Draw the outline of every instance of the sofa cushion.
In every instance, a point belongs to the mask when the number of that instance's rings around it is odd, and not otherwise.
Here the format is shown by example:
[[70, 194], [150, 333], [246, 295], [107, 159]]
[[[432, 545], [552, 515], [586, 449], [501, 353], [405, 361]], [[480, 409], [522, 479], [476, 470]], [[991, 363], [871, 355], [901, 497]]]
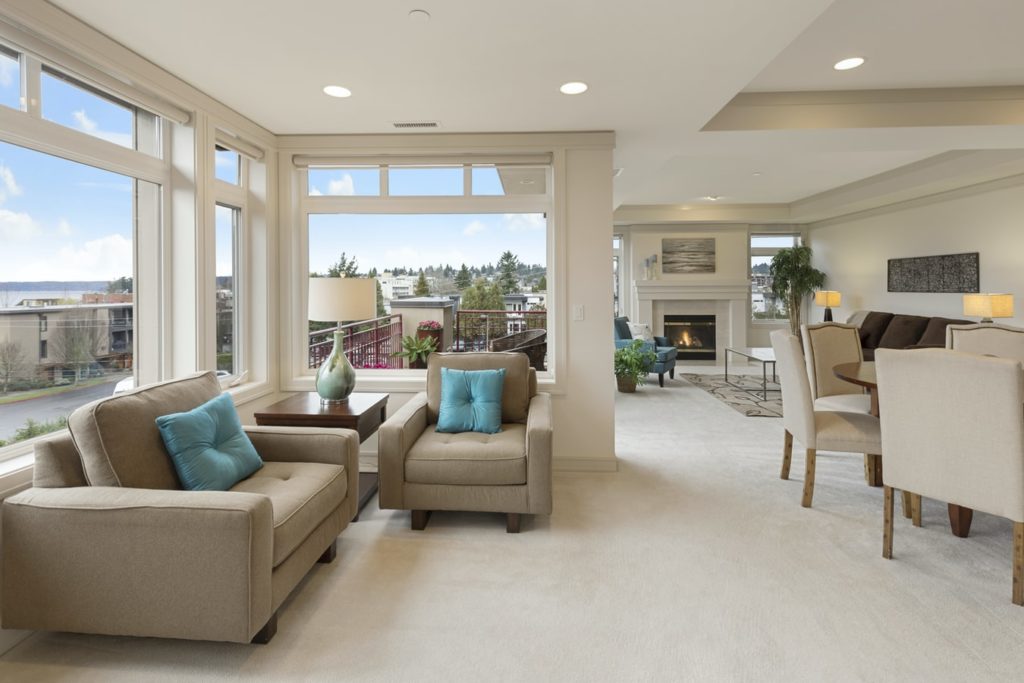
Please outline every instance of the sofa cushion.
[[859, 327], [859, 331], [862, 347], [865, 349], [872, 349], [877, 348], [881, 339], [885, 332], [887, 327], [894, 316], [892, 313], [871, 311], [865, 317]]
[[232, 399], [227, 393], [221, 395], [189, 411], [157, 417], [157, 425], [183, 487], [188, 490], [227, 490], [262, 467], [263, 463], [242, 427]]
[[937, 347], [944, 348], [946, 341], [946, 327], [951, 324], [970, 324], [970, 321], [961, 320], [938, 317], [934, 317], [929, 319], [928, 323], [921, 337], [916, 344], [920, 346]]
[[179, 481], [156, 424], [156, 418], [170, 413], [189, 411], [222, 393], [216, 375], [212, 371], [185, 378], [149, 385], [88, 404], [74, 411], [68, 419], [69, 431], [81, 456], [86, 477], [90, 485], [161, 489], [181, 489]]
[[484, 434], [473, 432], [450, 434], [426, 430], [410, 448], [405, 461], [405, 480], [412, 483], [451, 485], [522, 485], [526, 483], [526, 425], [506, 423], [498, 434]]
[[662, 346], [655, 347], [656, 362], [664, 363], [677, 358], [678, 353], [678, 349], [673, 346], [664, 347]]
[[878, 344], [878, 348], [904, 349], [910, 346], [917, 344], [929, 322], [929, 318], [923, 316], [903, 315], [894, 315], [881, 339]]
[[524, 354], [513, 352], [450, 352], [431, 354], [428, 359], [426, 391], [428, 399], [427, 410], [428, 424], [436, 424], [440, 406], [441, 368], [445, 367], [463, 370], [506, 369], [502, 394], [502, 422], [525, 423], [531, 396], [531, 370], [528, 357]]
[[289, 462], [265, 462], [263, 467], [252, 476], [236, 484], [231, 490], [265, 495], [270, 499], [273, 510], [273, 566], [277, 567], [315, 530], [320, 523], [342, 503], [347, 494], [347, 474], [344, 466], [319, 463]]
[[469, 431], [492, 434], [501, 430], [501, 400], [505, 369], [467, 371], [450, 368], [441, 368], [441, 402], [436, 430], [441, 432], [458, 433]]

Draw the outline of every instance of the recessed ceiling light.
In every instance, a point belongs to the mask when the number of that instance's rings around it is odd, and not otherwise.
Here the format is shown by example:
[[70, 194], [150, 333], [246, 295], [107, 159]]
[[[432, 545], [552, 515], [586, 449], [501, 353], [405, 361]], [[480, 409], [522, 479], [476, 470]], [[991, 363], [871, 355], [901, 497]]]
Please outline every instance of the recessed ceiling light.
[[841, 60], [834, 64], [834, 69], [841, 71], [850, 70], [858, 67], [865, 63], [865, 59], [862, 57], [849, 57]]
[[528, 179], [524, 179], [520, 180], [520, 184], [523, 185], [531, 185], [535, 184], [535, 180], [527, 178]]
[[582, 82], [567, 82], [560, 86], [560, 92], [567, 95], [574, 95], [581, 94], [587, 91], [588, 85]]
[[752, 176], [757, 177], [759, 177], [763, 174], [760, 172], [756, 172], [756, 171], [752, 173]]
[[707, 195], [703, 198], [710, 201], [718, 201], [722, 197], [718, 195]]
[[622, 175], [624, 169], [620, 167], [621, 168], [614, 168], [613, 171], [613, 177], [617, 178], [618, 177]]
[[408, 14], [409, 19], [412, 21], [422, 23], [428, 22], [432, 16], [426, 10], [418, 9], [412, 9]]
[[346, 98], [351, 96], [351, 91], [347, 88], [335, 85], [330, 85], [323, 88], [324, 93], [330, 96], [338, 98]]

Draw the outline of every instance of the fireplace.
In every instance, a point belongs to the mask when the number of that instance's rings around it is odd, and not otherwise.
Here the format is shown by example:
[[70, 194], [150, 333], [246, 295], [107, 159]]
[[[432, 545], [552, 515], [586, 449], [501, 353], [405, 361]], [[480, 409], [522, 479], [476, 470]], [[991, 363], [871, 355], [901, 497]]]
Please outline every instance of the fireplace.
[[703, 360], [716, 360], [716, 315], [664, 315], [664, 332], [670, 343], [678, 348], [678, 358], [680, 362]]

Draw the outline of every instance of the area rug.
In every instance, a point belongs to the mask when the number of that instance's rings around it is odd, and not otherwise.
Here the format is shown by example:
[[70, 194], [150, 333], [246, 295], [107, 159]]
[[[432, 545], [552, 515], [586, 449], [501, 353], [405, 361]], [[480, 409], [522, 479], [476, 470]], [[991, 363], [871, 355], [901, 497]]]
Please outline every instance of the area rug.
[[[782, 408], [781, 393], [768, 391], [768, 400], [764, 400], [743, 389], [761, 393], [761, 378], [757, 377], [730, 374], [730, 381], [741, 388], [726, 383], [724, 375], [710, 375], [685, 373], [681, 375], [685, 380], [706, 391], [738, 412], [750, 417], [782, 417]], [[769, 384], [769, 389], [773, 386], [777, 389], [778, 385]]]

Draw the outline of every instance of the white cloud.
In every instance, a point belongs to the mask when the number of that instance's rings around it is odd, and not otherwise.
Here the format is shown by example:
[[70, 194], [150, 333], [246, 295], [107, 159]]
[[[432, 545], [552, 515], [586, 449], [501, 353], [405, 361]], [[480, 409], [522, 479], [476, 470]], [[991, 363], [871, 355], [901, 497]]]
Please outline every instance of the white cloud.
[[314, 186], [310, 186], [309, 191], [309, 196], [322, 196], [323, 193], [316, 187]]
[[76, 122], [78, 130], [121, 146], [130, 148], [134, 147], [132, 135], [128, 133], [120, 133], [101, 130], [96, 122], [88, 117], [84, 109], [71, 113]]
[[354, 182], [352, 176], [346, 173], [339, 179], [329, 181], [328, 188], [328, 195], [351, 196], [355, 194]]
[[543, 214], [535, 213], [530, 214], [504, 214], [502, 218], [504, 227], [511, 232], [522, 232], [542, 230], [546, 227], [546, 220]]
[[29, 239], [39, 231], [39, 226], [29, 214], [22, 212], [15, 212], [5, 209], [0, 209], [0, 240], [5, 241], [24, 241]]
[[16, 61], [8, 59], [0, 59], [0, 86], [6, 87], [11, 86], [14, 82], [14, 74], [19, 73], [20, 67], [19, 63]]
[[486, 231], [488, 227], [482, 221], [474, 220], [463, 229], [463, 235], [470, 237]]
[[57, 234], [62, 237], [70, 237], [74, 231], [70, 223], [65, 219], [61, 219], [58, 224], [57, 229]]
[[7, 166], [0, 165], [0, 204], [4, 203], [8, 197], [21, 195], [22, 191], [20, 187], [17, 183], [13, 173]]
[[110, 234], [97, 239], [88, 241], [80, 246], [72, 245], [61, 247], [57, 253], [41, 262], [27, 264], [24, 270], [35, 275], [31, 278], [16, 277], [11, 279], [46, 279], [50, 278], [64, 280], [92, 280], [111, 279], [132, 273], [133, 253], [131, 240], [121, 234]]

